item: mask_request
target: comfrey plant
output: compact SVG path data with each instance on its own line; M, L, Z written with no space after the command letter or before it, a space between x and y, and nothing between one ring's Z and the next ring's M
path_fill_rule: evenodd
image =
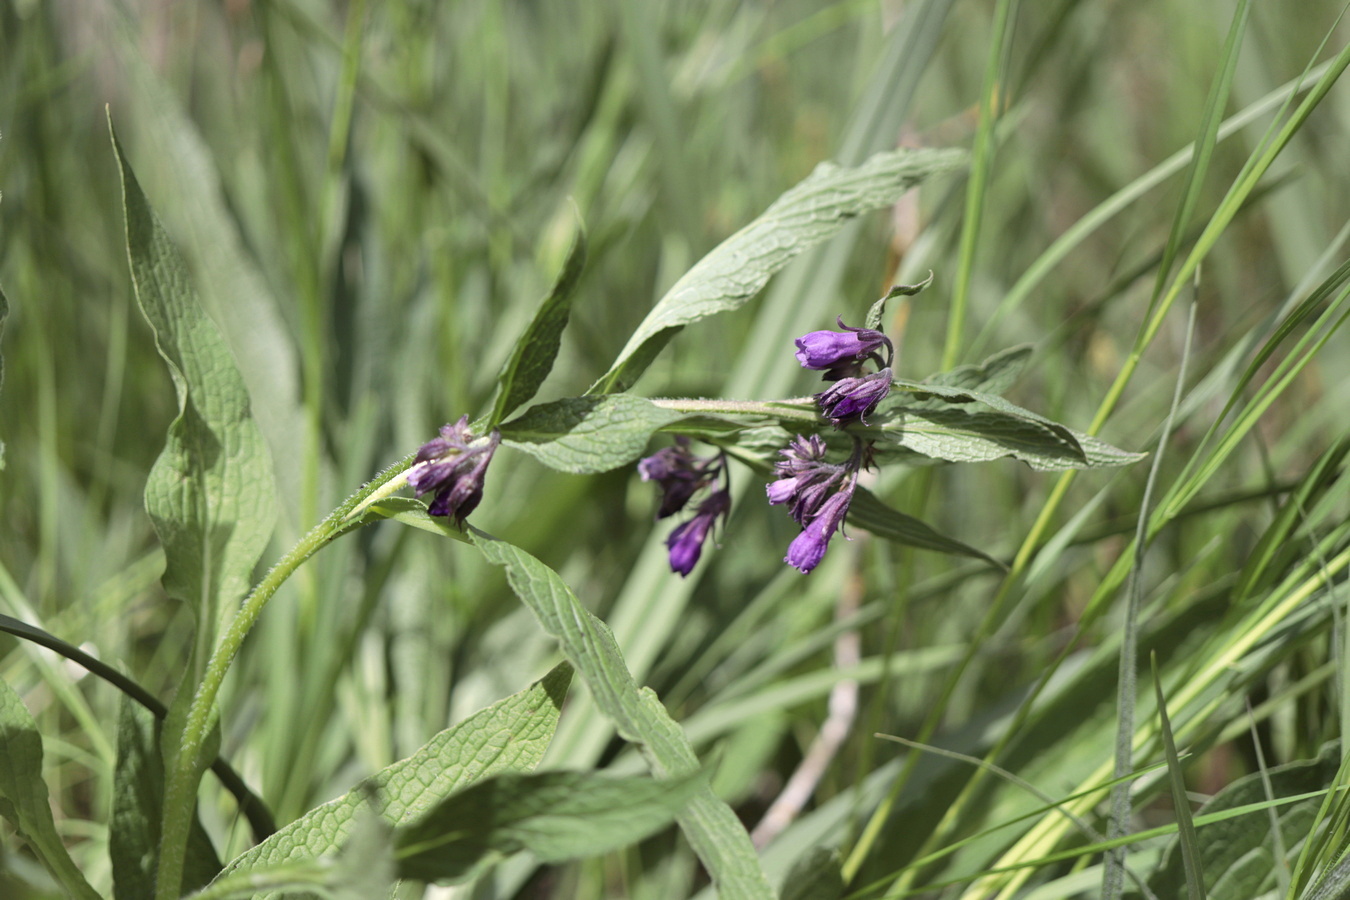
M896 151L849 169L824 165L687 273L654 308L610 366L583 395L530 405L556 360L587 249L579 232L554 285L501 368L495 395L478 419L464 415L350 496L253 580L271 538L277 507L272 460L293 448L268 448L229 348L198 302L188 271L154 214L114 139L122 176L127 246L135 294L173 378L181 411L147 480L144 505L164 547L164 591L190 607L195 630L172 712L124 672L24 622L4 624L9 632L53 648L123 690L128 698L118 730L118 802L102 831L116 836L111 868L118 899L243 896L258 890L335 894L359 878L361 896L387 896L397 879L464 882L503 856L525 849L550 862L620 848L678 820L715 885L733 885L737 897L773 896L744 826L703 777L706 770L676 721L629 673L616 638L549 566L467 521L484 505L488 468L503 451L579 476L630 467L659 489L658 520L689 512L652 553L664 552L674 573L691 579L713 533L751 506L734 500L733 463L769 479L766 498L801 527L784 560L804 573L817 568L845 523L899 543L997 561L888 507L859 483L863 470L903 464L989 460L1010 456L1045 470L1121 465L1139 458L1010 403L998 396L1029 358L1025 347L915 383L894 376L895 345L879 328L886 299L925 287L900 286L872 306L862 327L814 331L796 340L796 359L829 385L813 397L768 401L651 399L629 392L683 325L740 307L796 255L866 210L886 207L924 179L961 165L960 151ZM266 805L217 752L225 677L263 611L284 583L319 550L357 529L405 524L469 545L505 576L568 660L538 683L456 724L343 797L276 830ZM70 897L98 897L63 848L42 783L42 741L18 694L0 680L0 724L6 733L0 807ZM609 779L587 772L533 773L553 733L572 671L588 683L595 709L641 749L657 778ZM196 818L206 769L216 772L253 828L257 845L223 863ZM481 735L501 736L511 751L482 755ZM657 434L675 434L674 444L642 457ZM428 502L396 494L405 486Z

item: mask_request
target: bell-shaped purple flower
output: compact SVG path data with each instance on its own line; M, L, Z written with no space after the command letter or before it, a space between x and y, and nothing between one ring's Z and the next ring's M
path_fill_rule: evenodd
M787 448L779 452L785 458L774 465L779 477L765 487L770 505L789 504L791 518L804 526L816 515L830 492L849 469L846 465L824 463L827 448L823 439L818 434L807 437L798 435Z
M872 358L880 368L883 364L877 352L883 347L887 348L888 354L887 366L893 353L893 347L889 339L881 332L876 330L846 326L840 317L837 321L842 331L821 330L809 333L795 340L797 348L796 357L803 367L815 370L828 370L824 380L833 381L861 374L862 362Z
M428 508L429 515L452 517L460 527L464 520L481 502L486 471L501 440L500 433L495 429L485 438L474 438L469 431L467 414L453 425L442 425L439 436L420 447L408 476L408 483L417 494L434 493Z
M803 572L808 573L819 565L825 555L829 542L844 520L856 485L856 480L833 495L821 505L818 512L789 546L784 561Z
M678 436L675 444L639 461L637 468L642 481L654 481L661 488L662 494L656 517L660 519L668 517L683 509L696 492L708 484L713 473L709 470L717 460L705 460L693 454L689 449L689 438Z
M890 391L893 379L892 369L883 368L877 372L866 376L842 378L825 391L814 396L823 414L834 422L836 426L858 419L866 425L865 418Z
M730 509L730 494L724 490L717 490L700 504L695 516L672 531L666 541L671 569L683 577L688 575L693 569L701 555L702 546L710 533L717 516L727 516Z

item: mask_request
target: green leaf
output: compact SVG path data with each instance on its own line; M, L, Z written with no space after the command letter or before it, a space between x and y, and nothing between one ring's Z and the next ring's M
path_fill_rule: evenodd
M652 691L639 688L627 668L610 628L588 611L554 571L521 549L470 527L470 539L491 563L504 567L512 589L537 617L545 631L557 639L562 652L574 665L589 688L598 708L614 723L620 735L637 744L657 778L674 778L691 775L699 770L699 762L682 728L673 720ZM706 867L723 900L774 897L749 837L735 813L704 784L700 787L677 819L689 842Z
M3 344L3 340L4 324L8 314L9 308L9 303L2 289L0 289L0 350L2 350ZM0 352L0 388L3 388L4 372L4 361L3 352ZM0 439L0 472L5 468L4 454L4 442Z
M99 896L87 882L68 854L56 829L42 772L42 741L34 721L22 701L6 681L0 679L0 749L0 816L9 821L19 835L68 894L81 900L99 900Z
M811 175L781 196L758 218L726 240L691 268L650 311L618 356L613 366L587 393L619 393L633 385L676 331L685 325L716 314L734 310L758 293L772 276L798 254L836 233L851 217L892 204L900 195L929 177L961 166L966 156L961 150L899 150L876 154L854 169L822 162Z
M164 774L159 742L160 724L154 715L130 698L123 695L120 705L117 760L114 775L112 816L109 828L109 849L114 885L114 896L119 900L138 900L153 896L161 832ZM203 886L220 872L221 865L209 838L198 820L194 817L185 860L183 888L186 892Z
M923 400L934 398L945 402L941 406L930 404L920 406L903 407L908 411L946 408L951 409L955 404L963 413L969 404L978 404L1003 415L1035 427L1043 433L1046 441L1064 452L1085 461L1086 457L1082 448L1071 429L1009 402L998 395L960 388L953 388L939 383L917 383L899 379L894 382L894 387L902 391L909 391Z
M836 900L843 896L846 887L843 880L839 855L837 851L817 846L795 863L784 880L780 900Z
M549 467L566 472L583 474L607 471L632 462L640 456L654 432L685 417L684 413L660 408L647 399L624 395L569 398L535 406L501 427L502 443L530 454Z
M1024 344L1005 349L991 356L978 365L964 365L926 378L922 384L933 384L954 389L1000 395L1014 383L1029 361L1034 349L1032 345ZM937 403L941 401L935 400L930 402Z
M571 667L562 663L530 688L502 700L443 731L408 758L387 767L344 796L317 807L227 864L221 878L281 864L315 859L335 852L349 838L363 806L372 801L382 820L392 826L409 825L445 798L489 775L509 770L530 770L539 764L552 738L572 673Z
M889 420L879 425L880 435L894 446L879 446L881 452L898 447L928 457L949 462L980 462L1011 456L1043 471L1126 465L1142 459L1144 455L1121 450L1099 439L1051 421L992 394L928 382L897 381L900 390L912 392L918 402L901 401L882 407ZM980 375L952 370L955 377L974 379Z
M882 323L886 303L891 299L901 296L910 296L918 294L932 283L934 276L930 270L929 276L921 282L910 285L895 285L881 298L872 304L865 318L864 328L876 330L882 330Z
M1240 778L1227 786L1196 812L1196 820L1240 807L1252 806L1252 812L1207 824L1195 830L1199 861L1208 895L1217 898L1256 898L1278 886L1269 803L1260 771ZM1267 769L1273 799L1316 793L1331 784L1341 763L1339 744L1335 742L1325 745L1317 758ZM1316 795L1276 807L1279 829L1291 859L1309 836L1321 800ZM1172 841L1148 884L1158 897L1184 897L1186 880L1179 837Z
M1001 569L1008 568L1005 564L977 549L941 534L922 521L891 508L865 488L858 487L849 506L847 522L864 529L879 537L901 544L943 553L973 557L986 561Z
M249 587L251 573L267 543L276 517L275 488L269 453L251 413L248 394L228 346L201 307L182 258L151 209L114 134L113 145L121 168L130 269L137 302L154 332L157 349L168 367L178 398L179 414L170 426L166 445L150 472L145 489L145 504L165 551L164 589L193 608L198 620L198 659L205 660L217 630Z
M277 892L289 895L320 896L327 900L368 900L390 896L398 876L392 841L392 829L368 809L363 809L354 822L351 836L336 853L321 858L263 866L219 878L204 890L191 896L190 900L250 900Z
M533 320L516 344L498 379L499 390L485 430L495 427L520 406L532 398L551 370L560 346L562 334L568 322L573 294L583 270L587 253L587 243L584 227L578 227L564 264L550 292L541 305Z
M503 857L526 849L546 863L602 854L637 842L669 824L704 779L700 773L663 783L646 777L617 778L587 773L549 772L540 774L502 774L479 783L443 801L416 824L397 830L396 841L400 877L425 881L452 882L466 881Z

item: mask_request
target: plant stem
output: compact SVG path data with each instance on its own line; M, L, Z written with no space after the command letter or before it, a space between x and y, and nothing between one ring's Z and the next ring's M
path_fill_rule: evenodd
M192 821L199 782L204 770L203 749L214 722L215 702L228 669L262 610L277 590L296 569L341 532L351 528L346 516L365 499L406 470L414 458L410 455L361 488L305 535L264 577L247 596L211 655L190 706L166 782L155 896L156 900L176 900L180 895L189 829Z

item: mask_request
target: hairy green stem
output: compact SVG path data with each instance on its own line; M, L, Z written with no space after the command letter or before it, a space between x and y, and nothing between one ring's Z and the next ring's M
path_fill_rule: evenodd
M304 536L264 577L249 594L212 653L188 711L166 784L156 885L155 900L176 900L181 892L188 835L194 811L198 785L205 768L203 750L213 725L215 702L229 667L265 606L278 589L302 564L333 539L352 527L347 518L366 498L403 473L413 461L410 455L382 473L355 493Z
M657 407L681 412L756 415L779 419L819 424L822 420L812 397L773 401L751 401L696 399L655 399L651 402Z

